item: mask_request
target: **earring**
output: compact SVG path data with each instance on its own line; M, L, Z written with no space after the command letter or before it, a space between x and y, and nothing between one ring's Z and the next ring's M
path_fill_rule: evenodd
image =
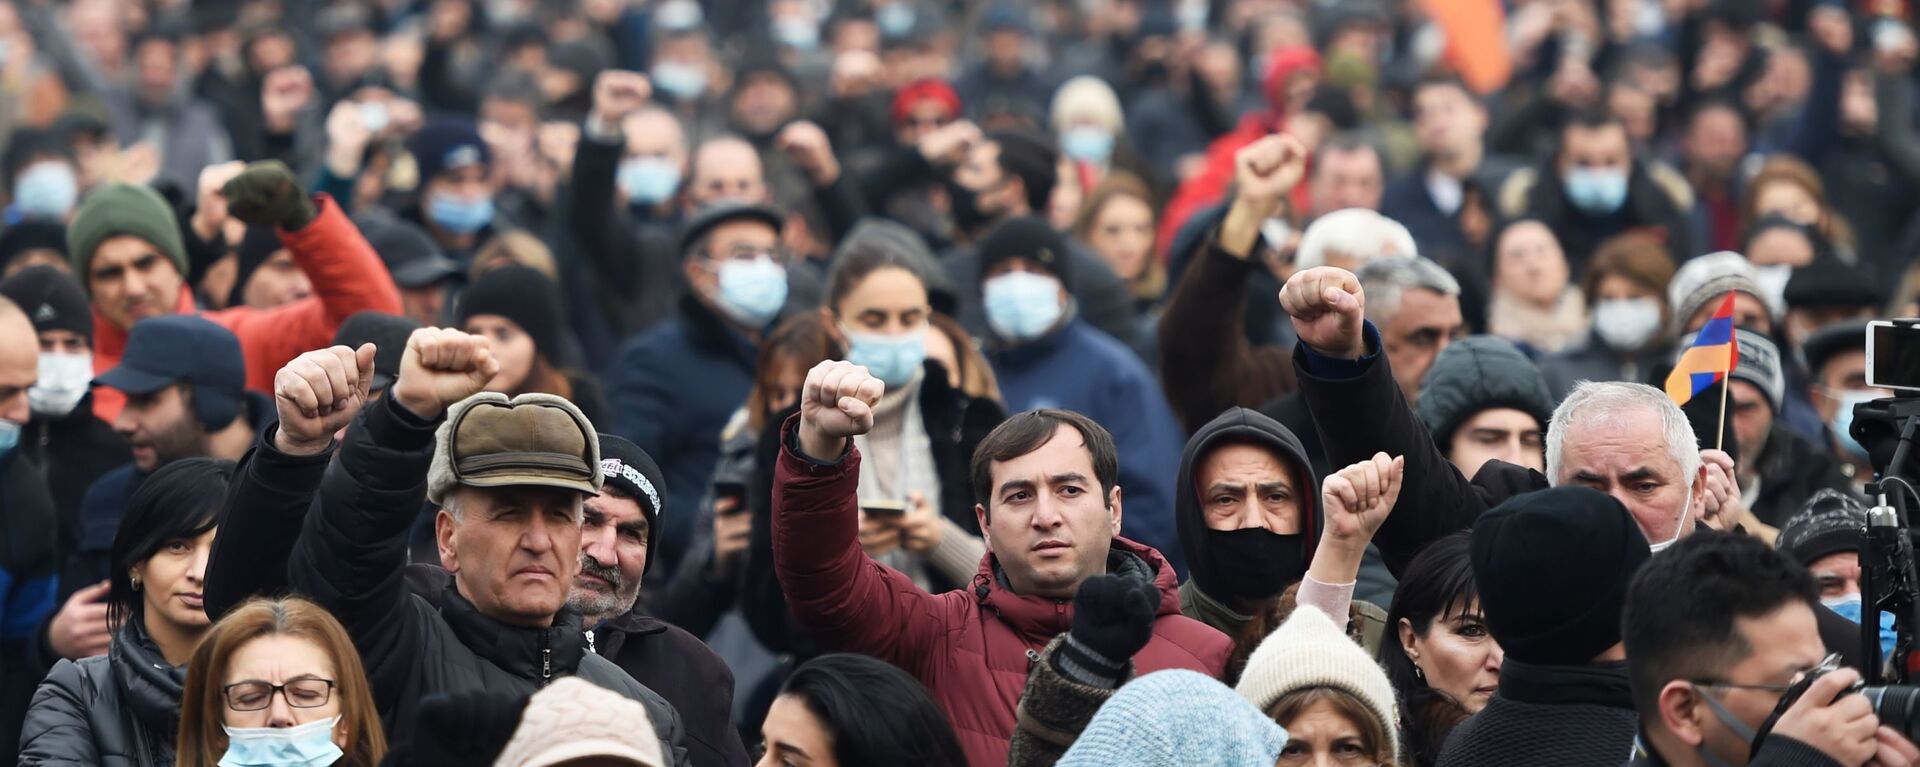
M1413 668L1416 678L1425 683L1426 679L1423 669L1416 664Z
M141 588L141 583L139 577L136 575L130 575L131 586L134 591L138 592Z

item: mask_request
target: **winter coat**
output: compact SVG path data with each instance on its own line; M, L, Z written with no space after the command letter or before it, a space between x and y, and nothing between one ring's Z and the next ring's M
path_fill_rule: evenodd
M1555 400L1564 399L1575 383L1582 380L1643 382L1648 380L1652 371L1664 365L1669 367L1675 355L1670 345L1656 342L1651 348L1622 357L1604 343L1596 333L1590 330L1585 341L1559 353L1542 357L1537 363Z
M1043 650L1030 656L1030 671L1018 705L1016 730L1010 742L1006 767L1051 767L1071 746L1103 704L1112 697L1119 687L1105 688L1079 683L1060 674L1053 665L1056 654L1066 638L1062 636L1050 641ZM1130 664L1120 681L1122 686L1134 678Z
M0 759L15 752L21 721L47 667L28 658L42 624L57 608L60 527L52 495L41 476L42 470L25 449L17 448L0 457Z
M1439 756L1438 767L1617 767L1631 755L1638 723L1624 662L1573 667L1531 666L1508 658L1501 669L1501 686L1484 709L1455 728Z
M1108 429L1119 451L1119 483L1124 493L1123 535L1160 551L1178 571L1185 572L1172 517L1176 493L1167 468L1176 466L1184 435L1153 375L1139 359L1119 342L1076 318L1045 336L1022 345L993 351L990 357L1010 413L1042 408L1057 408L1080 412Z
M278 230L280 240L312 283L314 295L270 309L240 306L201 314L237 335L246 365L248 389L271 394L274 376L281 367L306 351L327 347L341 322L353 314L364 311L401 314L400 295L378 255L331 197L323 194L313 196L316 217L299 230ZM125 351L129 332L106 319L96 307L93 368L98 375L118 365ZM126 402L124 393L102 386L92 390L94 413L108 423L113 422ZM174 310L178 314L196 313L190 286L183 284Z
M613 333L622 338L645 331L673 316L677 297L684 292L678 239L681 226L678 216L644 219L627 211L616 193L616 174L625 150L624 141L605 142L584 131L576 147L567 220L593 287L591 291Z
M1841 461L1830 451L1820 449L1776 419L1762 452L1753 459L1756 463L1760 485L1758 499L1749 509L1761 522L1776 528L1782 527L1817 490L1832 489L1845 493L1852 493L1852 482L1841 470Z
M1748 763L1749 767L1842 767L1843 763L1798 740L1782 735L1770 735L1763 743L1761 748ZM1627 767L1668 767L1669 763L1647 744L1647 740L1643 733L1637 740L1633 757Z
M888 661L919 678L946 712L971 763L979 767L1004 765L1016 723L1017 702L1032 666L1028 655L1071 627L1072 601L1017 594L1007 585L991 552L982 558L980 570L968 588L933 596L915 587L902 574L873 562L862 550L857 538L859 452L851 448L835 463L823 463L800 455L794 445L795 418L782 427L785 443L778 459L773 520L775 567L795 618L826 650L864 653ZM1153 639L1132 660L1141 674L1168 668L1194 669L1217 677L1223 670L1231 641L1212 629L1180 614L1174 573L1157 551L1124 538L1115 538L1107 571L1129 578L1151 578L1161 593Z
M625 344L609 373L611 405L615 414L611 431L630 440L659 462L665 481L663 504L668 508L693 508L703 496L719 454L720 434L734 411L745 401L754 381L757 358L756 343L734 330L690 294L679 300L679 315ZM692 535L691 525L668 525L651 555L661 557L651 568L657 576L667 576L675 571Z
M1259 407L1295 390L1289 350L1279 345L1252 345L1242 327L1248 304L1246 285L1256 272L1265 268L1259 261L1232 256L1219 246L1216 232L1210 234L1180 280L1162 316L1159 329L1159 370L1167 399L1185 429L1196 432L1230 407Z
M90 393L65 417L53 418L36 414L25 426L20 445L40 467L60 519L61 551L70 551L78 542L81 502L88 487L108 471L130 461L131 455L125 438L114 432L111 426L94 414Z
M113 767L170 767L174 764L179 715L186 668L168 665L138 620L129 620L115 637L107 654L74 661L60 660L35 693L22 731L19 764L24 767L63 765Z
M1082 316L1089 324L1134 350L1142 349L1142 339L1137 338L1138 316L1129 287L1106 261L1077 240L1069 239L1068 246L1070 277L1064 281ZM940 257L954 288L957 304L954 316L975 337L983 338L991 335L985 314L980 255L976 247L970 245L953 248Z
M315 512L308 514L288 559L290 587L328 609L347 629L364 661L376 703L395 742L407 741L422 697L481 689L527 695L559 676L577 676L643 703L674 765L688 764L682 721L671 705L609 661L588 651L578 612L565 607L547 628L512 627L485 616L449 585L437 603L413 593L403 581L407 532L425 499L428 470L434 451L435 421L420 420L387 397L365 408L349 430L337 457L325 470Z

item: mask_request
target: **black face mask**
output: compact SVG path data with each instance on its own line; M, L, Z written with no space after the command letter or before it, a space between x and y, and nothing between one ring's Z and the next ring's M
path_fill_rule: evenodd
M1308 563L1305 534L1279 535L1262 528L1247 528L1229 531L1206 530L1205 568L1194 567L1194 575L1203 591L1212 596L1223 599L1263 600L1278 596L1287 586L1304 578Z
M983 193L975 191L955 182L945 184L949 195L951 212L955 226L959 231L971 234L983 232L988 226L999 218L1000 213L984 210L979 207L979 195Z

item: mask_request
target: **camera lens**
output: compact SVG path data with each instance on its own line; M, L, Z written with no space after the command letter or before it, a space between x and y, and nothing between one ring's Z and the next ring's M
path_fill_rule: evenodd
M1920 687L1908 686L1887 686L1883 687L1868 687L1861 690L1861 694L1869 698L1882 726L1888 727L1912 740L1920 729Z

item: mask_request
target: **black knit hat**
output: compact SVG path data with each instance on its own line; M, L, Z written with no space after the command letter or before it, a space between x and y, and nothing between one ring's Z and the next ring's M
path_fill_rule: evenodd
M1836 258L1820 258L1807 265L1793 270L1783 292L1783 298L1787 308L1876 308L1884 301L1881 287L1863 271Z
M376 392L386 390L396 379L407 341L413 331L423 326L413 319L372 311L361 311L347 318L336 331L331 343L356 349L367 342L376 344L375 368L370 390Z
M89 301L84 291L72 277L50 265L41 265L25 269L0 282L0 294L11 300L30 317L36 332L63 330L75 332L91 341L93 334L93 320Z
M1583 665L1621 641L1621 618L1631 577L1651 556L1648 542L1629 513L1617 500L1594 489L1568 486L1515 496L1477 518L1471 533L1471 562L1489 630L1508 656L1527 663L1554 665Z
M0 237L0 270L19 256L34 250L49 250L59 253L66 260L66 238L65 227L58 223L34 220L26 220L8 228Z
M1064 284L1071 285L1071 257L1068 240L1044 218L1028 216L1009 219L996 226L978 245L982 281L1002 262L1017 258L1025 259L1044 268Z
M1778 549L1801 564L1810 566L1813 562L1835 553L1860 550L1867 524L1867 510L1857 499L1843 492L1824 488L1815 493L1782 528L1778 541Z
M665 487L663 474L655 462L646 452L630 441L615 435L600 433L598 437L600 446L600 458L605 487L611 487L636 500L649 519L648 550L655 551L664 524L662 516L663 506L661 493ZM650 569L655 558L649 556L645 568Z
M560 301L556 287L544 274L530 267L513 264L490 270L461 292L455 325L463 325L473 316L488 314L504 317L512 321L531 337L538 352L551 361L561 350L560 336L562 325Z

